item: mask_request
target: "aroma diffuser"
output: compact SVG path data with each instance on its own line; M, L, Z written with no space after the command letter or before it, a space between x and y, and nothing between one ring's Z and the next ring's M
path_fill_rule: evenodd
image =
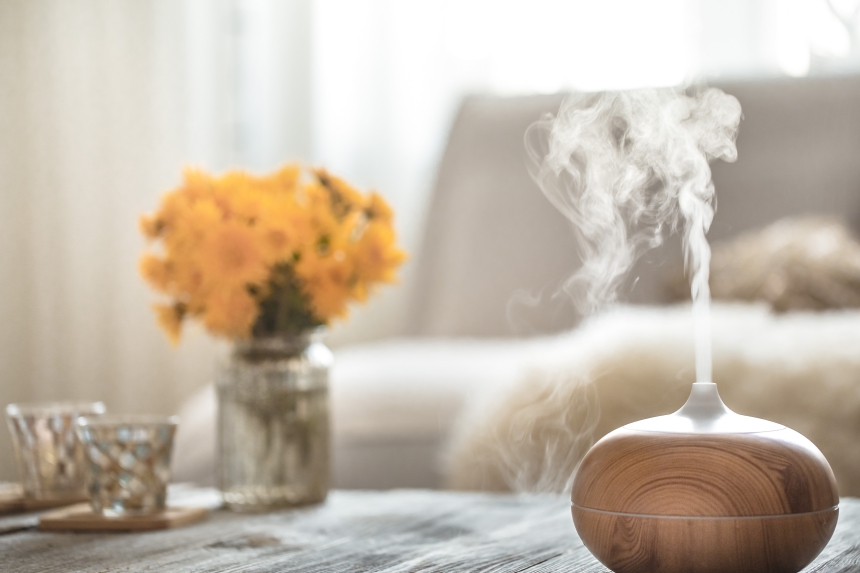
M640 572L708 573L713 572L797 572L813 560L829 541L837 521L839 500L835 479L829 464L818 449L799 433L773 422L735 414L722 403L714 383L695 383L687 403L674 414L644 420L619 428L596 443L582 461L571 490L573 522L584 544L602 563L617 573Z

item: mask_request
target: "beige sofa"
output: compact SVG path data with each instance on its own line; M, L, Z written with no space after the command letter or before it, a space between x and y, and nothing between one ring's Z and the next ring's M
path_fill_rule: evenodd
M420 251L416 254L417 276L404 331L393 340L340 349L332 376L332 403L334 418L334 485L348 488L435 487L444 482L439 457L463 409L478 396L518 379L553 334L575 327L580 319L566 299L553 296L558 283L579 264L572 230L537 189L528 174L522 135L530 123L558 108L562 95L514 98L472 97L465 99L455 121L438 172ZM812 213L837 215L860 231L860 78L847 77L727 84L720 87L739 98L744 112L738 140L738 162L712 166L719 204L710 239L717 242L789 215ZM209 389L182 408L183 423L175 460L176 478L211 483L214 454L214 397ZM660 303L667 299L662 282L668 267L680 259L678 243L670 241L660 252L652 253L635 268L628 299L637 303Z

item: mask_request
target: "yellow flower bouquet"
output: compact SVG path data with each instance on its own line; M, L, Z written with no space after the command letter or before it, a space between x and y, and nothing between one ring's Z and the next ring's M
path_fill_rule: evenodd
M405 253L397 245L390 206L376 193L363 194L345 181L320 169L309 170L298 165L289 165L269 175L259 177L238 170L216 177L195 169L186 170L182 185L164 196L156 213L141 218L140 227L146 238L161 245L160 252L146 252L140 260L140 273L153 288L169 297L168 303L155 305L158 321L173 343L178 342L184 319L198 319L212 334L233 339L294 334L347 316L350 301L364 302L377 285L396 281L396 271L405 259Z

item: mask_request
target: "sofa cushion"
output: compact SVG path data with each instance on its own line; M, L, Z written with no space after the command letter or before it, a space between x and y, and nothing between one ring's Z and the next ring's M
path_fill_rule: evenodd
M567 220L552 207L529 176L524 134L531 123L558 110L563 95L504 98L486 96L466 98L455 121L439 169L426 222L423 246L416 259L416 286L409 311L407 333L416 335L506 337L560 332L580 320L568 300L553 296L563 280L580 265L574 234ZM743 112L737 143L738 159L735 163L714 162L712 168L717 198L717 211L709 238L723 240L791 215L817 214L838 216L860 231L860 137L860 77L841 77L725 83L716 85L739 99ZM627 287L630 302L649 304L667 302L669 297L663 285L666 265L682 260L677 237L646 257L632 270Z

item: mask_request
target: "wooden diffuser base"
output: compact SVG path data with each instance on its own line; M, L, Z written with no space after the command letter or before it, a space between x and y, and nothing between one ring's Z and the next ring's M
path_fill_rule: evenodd
M605 565L617 573L798 572L818 555L832 536L838 517L838 493L832 470L820 451L802 435L776 423L734 414L721 401L714 383L696 383L686 405L674 414L637 422L623 427L605 436L586 455L573 482L571 515L583 543Z

